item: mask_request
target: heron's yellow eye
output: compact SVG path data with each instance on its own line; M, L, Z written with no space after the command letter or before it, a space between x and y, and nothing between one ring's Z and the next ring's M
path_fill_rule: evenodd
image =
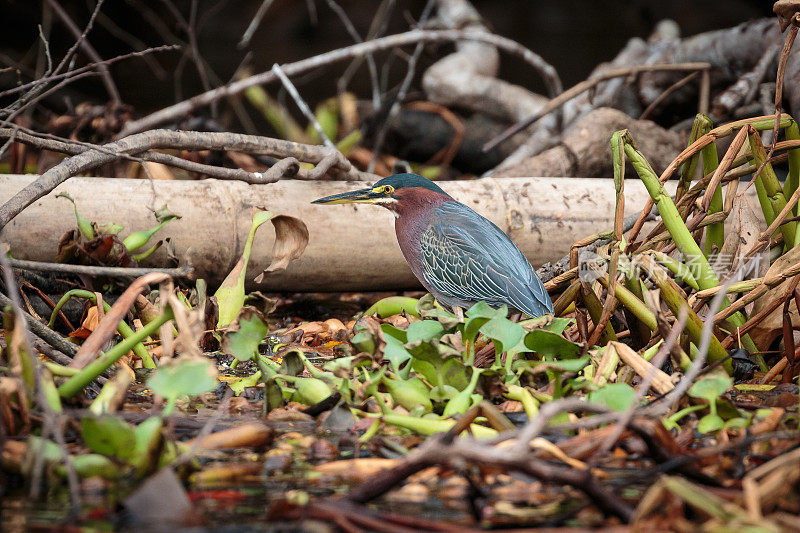
M378 194L384 194L388 195L393 193L395 188L389 185L385 185L374 189L372 191Z

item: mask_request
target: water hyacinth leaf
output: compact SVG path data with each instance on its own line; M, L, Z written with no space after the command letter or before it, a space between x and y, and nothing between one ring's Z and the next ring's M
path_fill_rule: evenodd
M507 314L507 308L495 309L491 307L484 301L480 301L465 312L465 315L470 318L485 318L490 319L499 316L505 317Z
M525 337L524 342L526 347L532 351L544 356L552 356L560 359L577 357L581 351L581 347L577 344L572 342L553 332L544 330L535 330L528 333Z
M421 320L410 324L407 330L407 343L412 344L431 341L431 340L439 338L444 332L444 327L438 321L430 320Z
M411 354L405 347L401 341L390 335L386 335L385 340L386 344L384 350L384 358L389 361L394 371L399 373L403 365L412 358Z
M273 272L285 270L291 261L300 257L304 252L309 240L309 233L307 227L303 221L297 218L286 215L278 215L270 217L275 231L275 239L272 250L272 259L270 265L254 279L254 283L261 283L266 276Z
M252 223L244 248L243 254L215 293L219 310L219 315L217 327L221 328L230 324L238 315L245 301L245 280L246 268L249 260L256 231L262 224L274 217L274 214L268 211L256 211L253 216Z
M494 341L496 353L501 353L513 348L518 345L525 335L525 331L523 327L516 323L509 320L503 316L496 316L484 324L479 330L483 334Z
M280 367L277 373L288 376L297 376L301 374L305 368L300 350L293 349L288 351L283 355Z
M183 396L194 396L211 391L218 385L216 366L209 360L186 356L182 356L176 359L171 360L159 366L148 380L147 385L153 392L170 400Z
M419 317L438 320L445 329L450 329L458 324L460 321L455 315L444 309L439 305L431 294L427 294L418 300L415 308Z
M111 456L123 459L130 457L134 450L136 438L134 428L120 418L109 415L84 418L81 422L81 431L85 444L95 452L107 456Z
M223 350L237 359L241 361L247 361L252 359L258 355L258 346L268 333L268 325L264 322L255 309L245 307L240 315L238 319L238 330L233 332L226 333L223 340Z
M698 425L697 430L702 433L709 433L720 430L724 427L725 423L723 419L719 416L715 414L709 414L700 419Z
M389 323L385 323L380 325L381 330L384 334L384 341L387 335L392 337L398 340L404 344L408 342L407 331L396 327Z
M451 358L446 360L441 369L441 375L444 382L459 390L463 390L468 386L470 377L470 367L468 367L458 359L454 358Z
M725 393L726 390L732 386L733 382L728 375L720 373L715 373L704 377L699 380L689 389L688 394L693 397L704 399L711 403L715 401L720 396Z
M636 392L632 387L625 383L610 383L595 391L588 394L588 401L592 403L601 404L615 411L624 411L628 409L635 400Z
M247 376L241 378L229 384L229 386L234 393L235 396L239 396L246 388L251 387L257 386L261 379L262 374L261 371L256 371L253 375Z
M568 328L576 322L574 318L555 317L551 319L550 323L545 325L540 328L541 329L560 335Z

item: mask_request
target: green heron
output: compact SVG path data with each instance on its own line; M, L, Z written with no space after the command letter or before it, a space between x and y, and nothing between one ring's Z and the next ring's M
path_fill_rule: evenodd
M467 309L480 300L494 307L505 305L534 318L553 313L553 305L540 279L521 251L502 230L467 206L455 200L437 185L424 177L409 173L401 173L384 178L368 188L334 195L315 200L316 204L367 203L383 206L394 213L397 239L402 252L412 271L425 288L443 305Z

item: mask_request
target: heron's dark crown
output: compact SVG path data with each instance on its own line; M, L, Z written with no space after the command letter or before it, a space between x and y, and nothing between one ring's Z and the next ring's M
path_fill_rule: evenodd
M411 173L398 173L385 178L375 183L373 188L389 185L396 190L404 188L411 188L418 187L427 189L449 197L449 195L437 185L433 182L421 176Z

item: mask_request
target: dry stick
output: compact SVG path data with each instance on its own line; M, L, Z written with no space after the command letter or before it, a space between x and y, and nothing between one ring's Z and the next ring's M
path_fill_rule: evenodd
M295 157L306 162L319 163L332 152L326 147L307 145L263 137L231 133L161 130L153 130L133 135L103 146L111 153L91 150L65 160L47 171L8 200L0 209L0 229L33 202L47 194L69 178L87 170L117 159L120 154L137 154L152 148L209 149L236 150L279 157ZM339 157L333 167L343 171L346 177L358 179L363 173L359 172L344 157ZM367 175L371 180L373 175Z
M426 30L418 29L356 44L282 66L283 72L290 77L336 62L370 53L421 42L431 43L463 40L485 42L514 55L521 57L524 61L540 72L548 83L553 83L559 78L554 68L538 55L513 40L495 34L475 32L467 30ZM250 87L268 83L277 80L277 75L271 71L266 71L203 93L158 111L135 121L128 122L119 135L124 136L150 129L161 123L185 117L197 109L208 105L220 99L236 95Z
M735 129L771 117L767 116L754 117L733 122L720 126L703 135L679 154L668 166L659 177L659 183L665 183L677 169L682 164L705 147L719 138L728 135ZM634 242L654 205L654 201L650 197L638 218L628 238L629 242ZM781 114L779 119L790 119L789 115Z
M774 152L778 135L780 116L782 108L782 96L786 66L791 49L798 32L798 27L797 25L800 21L800 14L795 14L791 21L792 25L788 32L780 54L776 78L775 99L775 121L773 127L770 149L767 156L754 174L754 180L761 172Z
M371 159L367 169L370 172L374 172L375 167L386 137L391 122L398 114L414 76L416 69L416 65L424 47L423 43L418 43L413 53L408 62L408 69L399 89L392 103L388 114L376 138Z
M615 429L606 439L596 453L595 457L600 457L610 450L613 445L617 441L632 419L638 408L638 404L642 401L657 373L656 370L660 369L664 362L671 352L673 348L677 343L688 319L688 314L684 308L660 348L651 361L652 367L637 388L635 398L627 410L621 413L617 420Z
M244 33L238 45L239 50L245 48L249 43L262 20L266 12L274 0L263 0L256 13Z
M698 347L698 352L690 367L681 380L672 391L663 398L661 404L664 411L670 410L683 396L692 385L705 363L715 323L714 316L721 306L726 296L727 288L738 280L738 272L722 282L720 291L716 294L709 305L709 310L702 329L700 343Z
M70 274L94 276L121 277L138 277L153 273L165 274L175 278L183 278L194 279L194 267L186 266L174 268L151 268L137 267L133 268L121 267L93 266L43 262L13 259L9 259L11 267L27 270L54 272L65 274Z
M654 110L669 97L672 93L686 85L697 77L700 71L695 71L676 82L662 92L639 116L639 120L646 120Z
M585 92L594 88L600 83L611 79L639 74L647 72L662 71L701 71L711 69L711 64L703 62L695 63L658 64L652 65L638 65L631 67L619 68L606 71L596 77L583 81L568 89L549 101L543 108L536 113L508 128L502 133L484 144L482 148L485 153L499 144L565 104L570 100Z
M61 364L69 364L77 353L78 346L66 340L60 335L32 317L23 310L26 319L28 327L33 334L58 351L65 355L69 360L57 356L51 358ZM0 293L0 305L5 307L13 304L9 298Z
M55 0L46 0L49 5L74 37L81 40L79 44L88 57L98 65L98 69L110 98L114 102L121 102L120 95L108 68L98 53L85 37L81 39L81 31L60 4ZM99 12L99 4L97 9Z
M101 349L112 337L115 333L120 321L124 318L137 296L151 284L157 283L169 277L165 274L157 273L150 273L136 279L117 300L89 337L83 342L70 367L75 368L83 368L97 356Z
M168 154L148 151L135 157L124 154L118 155L137 162L150 161L215 178L242 181L252 184L267 184L276 182L285 177L297 177L301 179L316 179L308 175L312 173L316 174L316 168L312 171L301 170L296 159L288 158L288 162L278 167L278 162L265 172L249 172L242 169L221 167L199 163ZM89 143L73 141L68 139L56 140L49 138L40 137L30 132L23 132L16 128L0 128L0 138L7 137L13 137L16 131L16 141L42 149L73 155L83 153L89 150L96 150L105 151L111 154L116 153L106 149L102 146ZM5 150L0 149L0 155Z
M41 83L56 81L89 71L101 65L109 65L125 59L136 57L142 57L148 54L164 51L178 50L180 47L176 45L164 45L145 49L141 51L128 53L98 62L94 62L61 74L51 76L47 76L0 92L0 98L18 93L28 89Z
M321 139L325 145L333 150L337 150L335 144L330 140L317 120L314 114L300 95L296 88L283 71L279 65L276 63L272 65L272 70L280 80L284 87L293 99L300 110L313 126Z
M26 354L19 354L20 357L30 357L29 363L33 369L35 382L35 391L38 403L44 412L44 421L42 431L42 438L46 439L51 431L55 435L64 457L72 507L72 511L77 511L81 505L81 501L79 489L79 480L70 456L65 447L63 436L63 428L55 425L58 417L45 396L41 367L35 359L28 326L29 315L22 310L19 298L20 291L13 273L5 254L0 254L0 266L2 266L5 288L9 295L9 303L13 310L15 325L21 325L22 343ZM36 456L34 477L36 481L31 487L31 491L38 494L39 484L44 466L44 454L40 453ZM8 244L3 244L3 249L8 249ZM34 320L30 323L38 322Z
M372 99L373 107L377 109L380 105L380 85L378 77L378 71L373 53L367 53L366 58L372 89ZM333 0L327 0L328 6L337 16L345 27L346 30L356 43L361 43L363 40L342 7Z
M730 335L722 341L723 348L727 349L731 347L736 339L746 334L779 307L783 303L786 298L791 298L794 294L795 289L800 281L800 274L792 279L785 294L771 302L768 306L756 315L750 318L747 322L737 329L736 333Z
M746 126L741 128L732 142L729 148L724 155L719 165L715 171L707 187L701 203L703 212L707 213L714 195L721 182L723 177L730 169L733 162L748 136L748 129Z

